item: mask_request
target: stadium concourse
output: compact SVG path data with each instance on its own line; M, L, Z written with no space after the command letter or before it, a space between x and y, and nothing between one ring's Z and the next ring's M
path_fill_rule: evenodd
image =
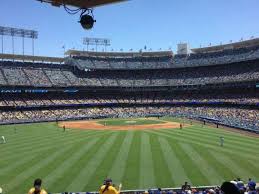
M259 131L259 39L254 39L248 41L209 48L193 49L193 53L186 55L175 55L171 52L145 52L131 53L102 52L68 51L66 58L37 57L16 55L0 54L0 125L57 121L84 120L100 118L160 117L165 116L179 117L211 123L239 129L250 132L255 137Z

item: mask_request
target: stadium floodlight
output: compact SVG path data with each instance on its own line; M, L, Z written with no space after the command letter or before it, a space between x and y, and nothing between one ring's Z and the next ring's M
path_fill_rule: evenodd
M96 47L96 52L97 50L97 46L105 46L105 50L106 52L106 47L111 45L111 41L110 39L98 38L87 38L87 37L83 39L83 44L86 45L87 45L87 52L88 50L89 45L95 45Z
M72 15L74 15L81 12L80 21L79 21L84 29L88 30L92 28L94 25L95 21L93 15L93 8L97 6L105 5L113 3L127 1L125 0L35 0L38 1L48 3L49 3L53 6L59 6L57 7L63 6L66 12ZM72 6L74 8L68 8ZM84 13L89 12L86 14Z
M34 39L37 39L38 37L38 32L34 30L29 30L17 28L8 27L0 26L0 34L2 37L2 54L3 52L4 42L3 37L6 36L11 36L12 38L12 45L13 55L14 53L14 37L22 37L23 43L22 41L23 49L23 55L24 53L24 38L28 38L32 39L32 46L33 56L34 54Z
M92 16L85 14L87 15L83 15L80 19L81 26L85 29L88 30L92 28L93 28L93 26L96 21L97 20L94 20Z
M80 17L80 21L79 21L81 25L84 29L88 30L92 28L93 28L94 24L97 21L94 18L92 9L87 9L81 13ZM83 14L86 12L88 12L87 14Z
M26 38L37 39L38 37L38 32L33 30L29 30L16 28L6 27L0 26L0 35L7 36L21 37Z

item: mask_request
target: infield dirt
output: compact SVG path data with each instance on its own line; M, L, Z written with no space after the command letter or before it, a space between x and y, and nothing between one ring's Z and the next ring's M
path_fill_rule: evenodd
M65 126L67 128L77 129L92 130L150 130L169 129L178 128L180 127L180 123L174 122L166 122L162 123L154 124L128 125L110 126L106 126L102 124L98 123L98 121L92 121L94 120L90 121L75 121L59 122L58 126L61 127Z

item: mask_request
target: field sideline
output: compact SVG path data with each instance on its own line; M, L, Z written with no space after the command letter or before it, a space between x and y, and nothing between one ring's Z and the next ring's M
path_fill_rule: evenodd
M64 133L62 128L58 128L56 123L35 124L0 126L0 136L5 135L8 144L0 144L0 185L6 194L21 193L26 193L31 186L34 179L39 177L43 179L45 188L50 192L78 191L92 191L97 190L107 176L111 177L115 184L123 182L123 189L141 189L159 187L169 187L180 186L186 179L193 185L211 185L220 184L225 180L230 180L239 176L245 180L250 177L259 182L259 139L224 130L206 126L202 128L201 124L195 124L188 126L182 130L178 129L115 131L107 131L67 129ZM224 136L225 140L224 148L219 146L219 136ZM172 118L160 118L162 120L175 122L179 120ZM106 121L112 125L111 118ZM113 121L118 124L118 120Z

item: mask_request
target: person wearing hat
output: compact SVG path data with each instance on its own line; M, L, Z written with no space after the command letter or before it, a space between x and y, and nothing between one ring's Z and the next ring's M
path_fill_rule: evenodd
M189 182L185 182L183 186L182 184L182 189L181 187L182 191L184 191L191 190L191 186L187 183Z
M238 187L234 184L230 182L225 182L221 185L221 189L224 193L225 194L240 194Z
M215 191L213 189L209 189L207 193L210 194L215 194Z
M38 180L37 178L34 182L34 187L29 190L28 194L47 194L47 192L43 189L41 188L42 180L38 178Z
M119 194L121 189L121 185L122 186L120 183L118 191L112 184L112 180L108 178L108 179L105 180L104 183L101 187L99 191L100 194Z
M249 178L248 183L247 185L249 189L255 190L256 184L255 180L254 182L251 178Z

